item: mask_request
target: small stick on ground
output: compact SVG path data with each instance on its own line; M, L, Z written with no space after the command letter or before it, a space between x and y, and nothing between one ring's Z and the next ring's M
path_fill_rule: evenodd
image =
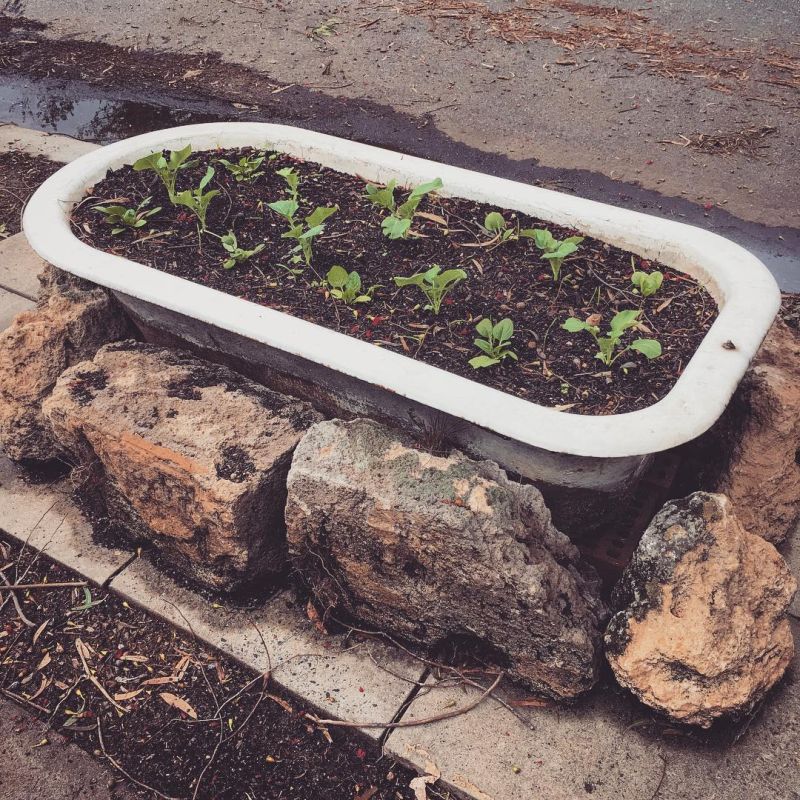
M474 701L461 708L417 720L413 720L383 723L368 722L364 723L330 719L322 719L310 714L305 714L306 718L318 725L326 727L383 728L389 729L421 726L463 715L474 709L492 694L499 684L505 673L500 672L494 682Z

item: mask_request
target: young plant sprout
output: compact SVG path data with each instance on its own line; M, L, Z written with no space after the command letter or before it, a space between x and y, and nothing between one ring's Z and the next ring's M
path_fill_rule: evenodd
M659 271L655 271L648 273L642 271L634 270L631 276L631 282L645 300L657 292L663 283L663 274ZM633 258L631 258L632 263L633 265Z
M232 230L228 230L228 234L220 237L221 245L228 254L228 258L222 263L225 269L230 270L238 264L245 262L264 249L265 244L261 243L252 249L244 249L239 247L236 235Z
M213 178L215 171L213 167L209 166L206 171L197 188L190 190L185 190L176 194L173 200L174 204L184 206L194 213L200 224L200 231L206 231L206 219L208 208L212 199L220 193L219 190L214 189L207 192L203 191Z
M312 240L317 236L323 233L325 228L324 222L334 213L338 210L338 206L326 207L318 207L302 221L296 221L295 216L299 208L298 202L293 199L269 203L268 207L286 220L288 224L288 230L282 234L282 238L295 240L296 244L292 251L295 254L292 259L292 263L297 264L303 259L308 267L312 258Z
M252 183L257 178L265 174L260 168L266 158L265 153L258 156L244 156L237 162L232 162L223 158L217 159L231 174L235 178L236 182L241 182Z
M444 298L458 283L467 278L466 272L461 269L451 269L442 271L440 265L434 264L428 270L409 277L394 277L395 284L401 288L412 285L420 288L430 302L424 306L424 310L432 310L434 314L438 315Z
M112 226L112 235L116 235L128 230L140 229L146 225L148 219L161 211L161 207L146 209L152 198L148 196L134 208L117 204L113 205L94 205L92 209L106 215L103 220Z
M197 161L191 161L187 160L192 151L190 144L180 150L171 150L167 159L162 152L154 152L137 160L131 167L136 171L153 170L161 180L167 190L170 201L175 204L175 189L177 177L179 171L195 165Z
M642 310L625 310L617 313L611 321L609 329L605 336L600 336L600 325L601 319L599 314L593 314L584 321L573 317L568 318L560 327L572 333L587 331L595 340L599 349L595 356L605 365L610 367L621 355L629 350L637 351L650 359L658 358L662 353L662 346L657 340L640 338L635 340L626 346L621 347L621 338L626 331L639 325L639 317Z
M519 224L514 225L510 225L499 212L489 212L485 218L483 226L486 231L495 239L500 243L517 240L521 238L535 238L537 230L529 228L520 229Z
M572 236L560 241L555 239L547 229L537 229L532 232L537 248L543 251L542 258L548 260L550 264L554 282L558 282L563 261L569 255L575 252L578 248L578 244L585 238L581 236Z
M476 331L483 338L475 338L474 345L483 353L469 360L469 365L475 369L489 367L499 364L507 358L518 360L517 354L511 348L511 340L514 334L514 326L511 319L506 318L493 325L491 318L484 318L476 325Z
M299 175L292 167L286 167L276 171L276 174L284 178L288 188L290 197L295 203L299 203Z
M348 272L341 266L335 265L327 272L326 281L329 287L331 296L343 302L347 305L370 302L377 286L369 287L366 292L362 292L362 283L360 275L355 271Z
M393 179L382 188L374 184L367 184L365 188L365 196L371 202L389 212L382 222L382 229L386 237L390 239L403 239L407 237L414 215L419 204L425 196L441 188L443 184L441 179L437 178L427 183L421 184L413 188L404 202L398 206L395 200L394 193L397 183Z

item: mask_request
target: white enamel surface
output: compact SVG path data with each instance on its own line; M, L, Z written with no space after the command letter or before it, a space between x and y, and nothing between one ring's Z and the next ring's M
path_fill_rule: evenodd
M311 360L461 418L531 446L559 453L604 458L649 454L673 447L699 436L718 419L776 315L781 301L777 284L763 264L740 246L702 229L531 186L297 128L263 123L208 123L145 134L98 149L65 166L46 181L30 199L22 224L30 243L43 259L58 267L96 283ZM68 218L70 207L111 170L156 150L177 148L190 142L195 150L223 147L268 147L379 183L394 178L402 185L442 178L443 193L520 211L578 230L688 273L704 283L720 305L720 314L669 395L644 410L602 417L568 414L546 408L325 328L89 247L71 233ZM736 349L722 347L730 339Z

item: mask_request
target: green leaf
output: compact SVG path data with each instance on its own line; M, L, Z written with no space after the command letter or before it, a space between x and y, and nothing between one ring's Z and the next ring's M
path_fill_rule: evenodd
M268 204L268 207L288 220L292 220L299 207L298 203L294 200L280 200Z
M418 273L409 277L398 276L393 278L394 283L400 288L412 285L418 286L422 286L424 279L424 273Z
M348 273L344 268L338 265L334 265L328 272L326 278L327 281L330 286L336 288L341 288L345 286L348 278Z
M573 333L587 330L591 327L584 321L570 316L561 326L562 328Z
M316 207L314 211L304 219L310 228L318 226L325 222L328 218L338 210L338 206L330 206L328 207Z
M493 328L492 334L494 339L500 342L507 342L512 338L514 329L513 323L510 319L506 318L496 324Z
M421 184L413 188L409 196L409 199L420 199L431 192L436 191L442 188L443 184L440 178L437 178L429 182Z
M411 225L411 219L400 219L394 216L387 216L382 223L382 229L384 233L389 239L394 240L404 238Z
M480 355L469 360L469 365L475 369L489 367L500 363L500 360L486 355Z
M445 288L456 282L466 279L467 275L465 271L461 269L449 269L436 276L434 282L441 287Z
M630 349L637 351L645 355L648 359L652 359L660 357L662 353L662 348L659 341L651 339L641 339L641 338L632 342L629 346Z
M634 326L637 322L641 311L637 309L629 309L618 312L612 320L610 326L612 335L620 336L626 330Z
M214 176L215 172L214 167L208 166L205 174L200 181L198 188L199 192L202 192Z
M494 233L497 233L504 230L508 225L500 212L490 212L485 216L484 227L485 229Z
M354 295L361 289L361 278L357 271L353 271L347 276L346 283L346 290Z
M164 160L164 167L166 163L161 152L154 152L146 156L140 158L133 163L132 167L134 171L157 170L159 161Z
M493 332L493 326L492 322L490 318L484 318L476 325L476 329L479 334L487 339L491 339Z
M228 270L232 269L236 264L236 260L232 258L230 258L223 262L223 267Z
M533 232L536 246L541 250L548 251L555 249L556 245L555 240L549 230L543 229L537 229Z
M367 184L365 188L366 196L369 201L389 211L393 211L395 207L394 190L396 186L396 180L390 180L383 189L375 184Z
M475 339L473 344L485 353L491 356L493 352L493 349L489 342L483 339Z

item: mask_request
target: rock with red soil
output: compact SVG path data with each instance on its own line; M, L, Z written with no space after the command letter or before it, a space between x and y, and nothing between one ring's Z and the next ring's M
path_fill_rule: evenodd
M400 434L368 420L333 421L315 425L297 447L289 476L286 513L287 533L293 565L309 584L322 609L335 608L398 637L431 647L449 639L477 641L506 663L510 675L533 689L556 698L572 698L590 689L596 680L597 656L605 614L594 572L580 563L578 550L554 526L538 489L515 483L493 462L477 462L456 451L444 458L416 450Z
M777 544L794 531L800 521L800 336L779 319L773 326L746 375L734 401L734 415L737 419L738 436L732 456L716 486L717 491L727 494L734 506L737 516L745 529Z
M84 467L85 486L96 482L110 517L137 538L150 540L187 578L216 589L229 591L283 569L287 548L283 518L287 475L293 451L307 427L321 418L309 404L279 395L227 369L181 353L127 340L101 348L93 360L76 365L62 375L43 409L61 446Z
M612 605L616 610L605 633L607 658L619 683L630 690L644 703L680 722L708 727L719 717L746 715L783 675L794 654L794 643L786 613L797 587L787 565L772 544L742 528L726 496L699 491L682 500L668 501L650 524L613 594Z
M42 401L49 395L59 375L69 366L93 356L99 347L109 342L132 335L133 331L127 319L103 290L71 281L58 271L46 270L41 277L43 290L36 308L20 313L11 325L0 334L0 447L11 459L44 461L56 456L57 450L41 412Z

